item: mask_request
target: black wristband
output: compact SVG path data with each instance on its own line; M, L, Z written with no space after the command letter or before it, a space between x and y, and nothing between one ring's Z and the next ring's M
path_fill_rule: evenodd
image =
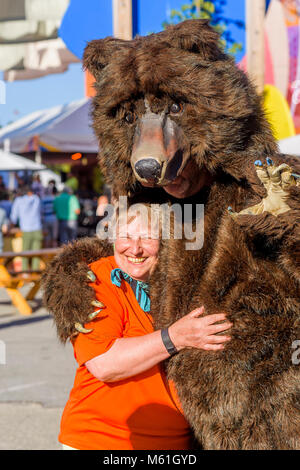
M178 352L169 335L168 328L165 328L161 330L161 335L163 343L167 350L170 355L171 356L177 353L179 353Z

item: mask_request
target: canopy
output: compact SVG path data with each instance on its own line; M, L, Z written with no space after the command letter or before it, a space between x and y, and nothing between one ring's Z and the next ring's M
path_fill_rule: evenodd
M4 140L9 139L9 149L14 152L19 153L41 150L53 152L67 152L98 153L98 144L91 127L90 110L90 98L84 98L84 99L44 110L34 112L4 127L0 131L0 146L4 147Z
M293 155L300 156L300 135L296 135L286 139L281 140L278 142L280 151L281 153Z
M77 58L67 49L65 44L58 36L58 29L65 11L69 4L69 0L1 0L0 17L0 69L4 71L4 79L8 81L30 79L47 75L51 73L60 73L66 71L70 63L79 62Z
M6 151L0 150L0 171L19 171L24 170L37 171L46 169L46 165L39 164L28 159L14 154Z

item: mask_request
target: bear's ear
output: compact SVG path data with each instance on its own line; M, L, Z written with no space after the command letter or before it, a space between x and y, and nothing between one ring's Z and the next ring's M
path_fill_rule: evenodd
M174 26L169 26L166 31L169 36L169 40L172 45L181 49L189 51L189 52L198 53L206 60L217 60L226 57L220 45L220 36L209 24L209 20L205 19L195 19L193 20L187 20Z
M129 41L118 39L111 37L106 37L108 38L97 40L93 40L88 43L84 51L83 58L83 69L88 71L97 79L102 71L108 64L111 60L114 54L121 49L129 47Z

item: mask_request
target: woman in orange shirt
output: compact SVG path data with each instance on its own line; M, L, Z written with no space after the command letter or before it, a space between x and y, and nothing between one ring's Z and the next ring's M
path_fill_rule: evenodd
M214 324L225 319L225 314L218 314L201 317L205 308L196 309L177 321L167 329L154 331L146 282L155 267L157 261L159 246L159 239L149 238L149 225L144 223L141 217L136 216L126 226L119 226L115 243L114 256L100 259L89 266L95 275L95 281L91 284L95 290L97 300L103 302L106 307L85 327L89 329L87 334L81 333L73 340L74 354L79 366L77 370L74 384L62 416L59 440L65 449L98 450L182 450L191 448L191 431L183 415L173 383L166 379L162 366L162 361L186 347L193 347L208 350L221 350L230 337L216 334L231 327L231 323Z

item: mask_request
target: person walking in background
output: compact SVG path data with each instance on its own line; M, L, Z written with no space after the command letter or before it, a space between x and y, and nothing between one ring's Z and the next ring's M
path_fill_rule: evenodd
M80 207L79 202L76 196L74 195L72 190L67 186L65 186L61 194L55 198L53 205L55 214L56 214L59 224L59 240L61 244L64 244L74 240L77 238L78 222L77 220L80 213Z
M114 202L111 189L108 185L104 184L102 193L98 199L97 201L96 216L96 220L97 224L104 219L107 214L107 209L108 205L113 204ZM105 221L102 223L102 226L107 226L109 222Z
M53 178L52 180L49 180L48 184L46 189L51 191L54 196L56 196L56 195L58 191L56 186L56 182Z
M37 195L41 198L43 196L44 192L44 188L41 182L40 176L38 173L33 176L33 179L31 187L33 191L33 193Z
M10 218L12 224L17 225L17 222L22 232L23 247L23 251L39 250L42 246L43 235L42 233L41 210L41 202L39 196L35 195L31 187L27 186L24 189L24 195L16 198L12 206ZM40 262L39 258L33 258L32 263L32 270L39 270L40 266ZM22 260L22 267L24 271L28 270L28 260L24 257Z
M49 185L45 190L43 197L41 198L42 212L42 219L44 235L44 248L53 248L57 246L58 234L58 221L54 209L54 202L55 198L54 193L54 188L52 188Z
M7 191L2 192L0 188L0 208L4 209L6 213L7 218L11 217L10 216L12 205L12 203L10 199L9 200L9 195Z
M4 181L3 182L3 177L4 176L0 175L0 191L2 191L2 192L6 191L6 187Z
M107 205L111 203L112 201L112 197L111 188L106 184L104 184L102 193L97 202L96 216L104 218L105 212Z
M67 175L67 179L65 183L65 187L66 186L72 190L74 192L76 192L78 189L79 184L78 180L75 175L71 172L70 171Z
M3 233L6 233L8 228L8 221L6 213L4 209L0 207L0 252L4 251L3 250Z

